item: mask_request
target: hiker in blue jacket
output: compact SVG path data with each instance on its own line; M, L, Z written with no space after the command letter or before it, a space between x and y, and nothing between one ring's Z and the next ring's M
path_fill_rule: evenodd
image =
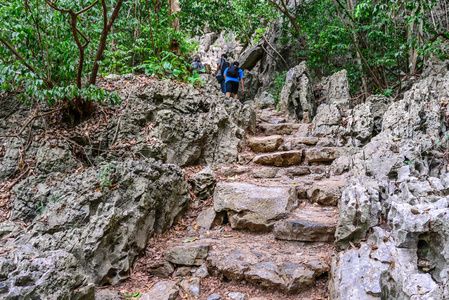
M243 94L244 92L244 82L243 78L244 78L243 72L239 67L239 63L234 61L233 65L227 68L226 69L223 74L225 79L226 89L226 95L227 97L231 97L231 93L235 99L239 99L238 98L239 80L241 83L241 90Z

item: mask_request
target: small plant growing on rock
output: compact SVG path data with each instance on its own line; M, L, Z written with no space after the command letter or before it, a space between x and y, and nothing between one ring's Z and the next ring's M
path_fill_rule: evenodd
M140 293L139 292L135 293L126 293L125 291L124 295L126 298L126 300L131 300L136 299L140 297Z
M101 187L109 187L112 185L113 181L113 177L115 172L116 166L117 165L111 164L103 164L100 168L99 173L97 178L98 178Z

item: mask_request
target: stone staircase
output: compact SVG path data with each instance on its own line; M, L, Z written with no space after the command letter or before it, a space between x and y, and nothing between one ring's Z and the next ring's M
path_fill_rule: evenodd
M279 112L272 110L264 110L257 115L257 136L248 137L248 145L244 152L239 154L239 164L214 169L218 179L213 198L213 207L201 212L197 219L195 228L190 228L185 236L169 241L167 246L177 248L180 255L191 256L190 260L195 262L194 266L206 265L209 273L223 282L234 281L251 285L262 292L264 297L256 299L322 299L316 296L325 294L331 257L334 253L334 237L338 216L337 206L345 180L344 173L333 170L332 162L340 156L346 154L346 149L329 146L330 142L323 138L309 136L310 124L287 123ZM208 253L204 255L191 254L191 248L207 245ZM200 295L199 299L210 299L205 295ZM168 260L176 266L180 262ZM185 239L190 237L192 241L187 244ZM224 299L228 299L223 291Z
M331 165L334 160L346 153L347 149L335 147L328 147L329 141L308 135L312 124L287 123L278 111L266 110L258 114L257 136L248 137L248 147L239 157L240 165L217 170L222 177L215 190L214 199L214 209L217 213L226 212L231 228L239 232L240 240L225 244L222 251L211 251L208 260L215 274L237 280L245 279L249 283L265 288L275 289L287 294L295 294L305 292L328 272L330 258L333 253L333 244L338 214L337 206L345 181L344 174L332 175Z

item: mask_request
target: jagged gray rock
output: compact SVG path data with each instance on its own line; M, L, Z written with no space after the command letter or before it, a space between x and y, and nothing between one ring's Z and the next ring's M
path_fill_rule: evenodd
M141 300L152 300L156 299L161 300L174 300L178 297L179 293L179 291L177 287L177 282L175 281L164 281L156 283L147 293L146 293L142 295Z
M215 173L213 171L210 167L206 167L206 168L194 175L189 181L192 185L195 195L200 199L206 199L213 195L214 189L217 182Z
M288 113L289 116L295 120L301 120L306 123L310 123L316 114L317 107L313 92L312 80L308 70L306 62L302 62L302 63L288 71L286 75L286 80L280 95L279 103L282 110Z
M77 168L77 163L67 145L51 145L47 143L37 151L36 160L36 169L38 174L47 174L53 172L61 172L63 173Z
M239 150L244 146L246 133L255 131L255 112L250 106L241 104L237 99L226 99L222 96L214 95L204 95L194 88L182 88L178 85L169 81L164 81L150 87L139 97L146 97L153 101L157 108L157 112L154 117L156 122L156 128L151 134L167 145L167 162L184 166L199 163L205 163L209 165L219 165L236 162Z
M201 245L185 246L181 246L175 247L164 253L164 258L168 261L175 264L179 265L192 266L199 266L204 263L205 259L207 258L210 247L210 244L199 244Z
M164 164L152 160L138 161L128 160L117 164L113 180L115 187L98 189L98 170L88 169L71 175L59 181L50 182L50 177L30 177L18 186L13 213L16 217L27 216L25 209L36 211L39 207L27 207L29 203L36 205L35 188L40 189L38 196L42 206L38 215L24 233L2 245L3 250L13 247L18 252L12 256L6 252L1 257L6 268L0 276L6 279L2 282L8 286L0 295L6 299L11 299L18 293L25 296L44 298L50 290L64 292L69 299L76 287L87 288L88 284L114 284L127 277L132 263L145 247L150 236L155 232L162 232L171 227L186 209L190 198L182 170L178 166ZM16 285L17 277L34 271L33 278L24 285ZM22 256L31 258L29 262L15 260L14 255L18 257ZM46 261L41 266L34 266L40 262L32 257L41 257ZM50 273L45 265L53 266ZM38 284L44 280L48 286Z

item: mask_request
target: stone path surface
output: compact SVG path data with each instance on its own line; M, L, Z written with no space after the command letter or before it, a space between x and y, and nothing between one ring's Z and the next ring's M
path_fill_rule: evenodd
M239 164L203 171L200 178L210 185L210 178L219 179L213 193L211 206L201 212L193 226L186 227L185 234L166 240L164 258L171 264L159 263L152 270L159 274L175 272L170 277L181 280L178 289L181 293L172 292L170 297L164 295L165 299L180 299L197 295L193 299L233 299L232 293L244 292L240 299L324 299L329 269L334 249L334 238L338 216L338 203L346 179L342 169L332 163L349 150L335 147L326 138L310 136L310 124L287 122L282 114L274 110L267 109L258 112L256 135L247 137L247 147L239 156ZM242 290L214 290L208 294L201 291L201 282L205 282L213 277L223 283L237 283L257 291L256 296ZM173 287L169 280L163 292ZM198 194L207 195L209 191L205 188Z

